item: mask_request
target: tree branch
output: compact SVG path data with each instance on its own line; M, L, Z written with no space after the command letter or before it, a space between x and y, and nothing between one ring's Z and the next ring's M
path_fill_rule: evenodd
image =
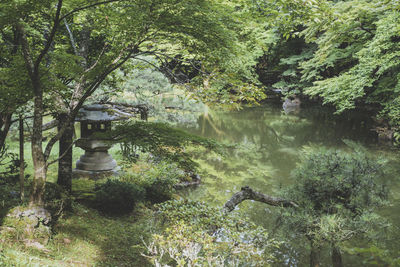
M125 0L107 0L109 1L104 1L95 3L85 6L77 8L69 12L60 18L59 17L59 21L63 20L76 12L93 7L103 4L107 4L108 3L124 1Z
M71 29L70 29L66 19L64 17L64 23L68 32L70 39L71 45L74 51L74 54L78 56L78 52L76 46L74 37L72 32Z
M63 158L77 141L79 141L77 140L79 139L75 140L69 145L68 149L65 150L63 154L56 159L46 164L46 168L47 167L53 164Z
M68 121L67 119L60 128L56 135L51 138L47 144L45 149L44 156L47 161L53 146L61 137L68 125L70 123L73 121L79 110L88 97L92 95L94 91L98 88L107 76L112 72L124 64L132 55L136 49L134 48L124 57L122 57L123 51L120 53L116 59L114 59L109 68L100 75L91 85L88 89L79 100L76 106L72 110L68 117ZM124 49L125 52L128 49ZM126 47L129 48L130 46Z
M224 212L229 212L233 210L239 204L245 200L254 200L260 202L265 203L269 205L283 207L293 207L297 208L298 206L297 204L292 201L280 198L274 197L255 191L248 186L246 186L241 188L241 191L238 192L233 195L230 200L229 200L224 204L223 209Z
M55 119L51 121L42 125L42 130L45 131L52 129L56 127L57 127L57 126L59 122L57 119Z
M50 48L56 33L58 27L60 22L60 19L59 19L63 2L63 0L58 0L56 14L54 21L54 23L50 34L46 41L45 47L43 49L36 60L34 66L34 72L37 73L38 73L39 69L39 66L42 60L47 53Z
M22 49L22 52L27 70L27 71L33 83L35 79L34 78L33 71L34 73L34 64L29 47L29 44L26 35L24 27L23 28L22 24L18 23L16 26L18 31L20 32L19 38L20 36L20 41Z

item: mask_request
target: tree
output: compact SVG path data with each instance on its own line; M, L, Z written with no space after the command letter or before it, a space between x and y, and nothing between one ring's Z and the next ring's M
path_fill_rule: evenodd
M306 237L310 242L311 247L310 260L310 266L319 266L319 252L323 244L330 244L332 251L332 263L334 267L343 266L340 251L340 247L343 242L354 237L368 234L378 225L383 225L384 221L375 212L376 208L387 204L387 191L381 181L383 163L366 155L361 148L355 146L354 152L350 153L342 151L328 150L324 148L305 151L300 163L293 173L293 178L297 182L286 191L285 197L295 202L299 207L285 209L282 215L287 227Z
M351 1L305 1L305 5L296 1L275 1L271 3L264 1L259 1L260 11L270 15L265 18L277 31L277 37L280 41L269 51L265 52L264 59L259 66L261 73L268 73L272 71L280 76L280 81L274 84L268 84L289 94L297 94L301 93L320 100L325 104L334 105L337 113L360 107L367 107L386 120L396 132L399 128L399 94L398 96L400 62L398 58L400 49L399 42L399 4L395 1L375 1L353 0ZM291 43L298 43L298 47L292 48ZM266 68L262 66L269 64Z
M146 54L161 56L172 56L178 53L201 62L204 71L218 65L222 67L219 72L228 75L232 69L221 63L233 62L234 55L239 54L237 36L234 30L235 21L230 17L234 10L232 5L207 1L146 0L134 1L121 0L95 1L88 3L84 1L61 0L33 1L22 1L7 0L1 4L2 13L0 19L0 26L7 31L15 29L18 42L17 53L24 65L17 69L23 73L33 97L34 107L32 142L32 155L35 172L30 203L41 205L43 201L43 195L50 152L57 140L66 140L67 144L60 144L62 153L66 155L71 145L70 136L71 125L80 107L105 82L112 82L114 71L123 65L129 70L128 60ZM52 137L43 150L43 115L47 108L60 120L58 133ZM238 90L234 93L239 96L249 94L254 100L255 91ZM219 87L221 93L227 89Z

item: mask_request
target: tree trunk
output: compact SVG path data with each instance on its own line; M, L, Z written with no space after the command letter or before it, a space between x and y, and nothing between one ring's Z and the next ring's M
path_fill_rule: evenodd
M4 114L2 110L2 114L0 116L0 150L4 147L6 138L8 134L11 124L12 115L13 114L9 113Z
M59 141L59 146L58 177L57 184L63 187L66 191L71 192L72 182L72 147L74 131L74 124L70 123L64 132ZM58 120L60 123L68 119L68 114L59 114Z
M315 246L311 240L311 244L310 261L310 267L319 267L320 265L320 251L319 247Z
M20 197L22 203L24 200L24 184L25 176L24 171L25 167L24 156L24 128L22 116L20 116L19 121L19 150L20 170L19 174L20 188Z
M31 141L32 153L32 157L34 169L34 174L33 185L31 194L30 199L30 205L32 206L36 205L40 206L43 205L43 198L45 186L47 169L46 160L44 156L42 145L42 135L43 113L43 95L39 92L34 99L34 108L33 129Z
M343 266L341 254L340 249L336 246L332 246L332 263L333 267L341 267Z

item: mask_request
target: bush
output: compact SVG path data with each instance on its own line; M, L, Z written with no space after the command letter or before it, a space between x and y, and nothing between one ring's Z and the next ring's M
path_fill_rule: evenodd
M153 203L160 203L171 199L174 192L175 192L174 185L178 183L184 176L184 172L175 164L168 163L164 162L159 163L154 165L150 168L142 171L138 173L128 173L121 177L121 180L130 183L138 184L144 188L146 193L146 200L147 200Z
M149 242L145 244L146 248L144 255L156 266L270 266L270 262L274 259L274 252L279 243L269 237L264 228L258 227L253 223L234 214L225 214L218 209L199 202L183 200L166 201L156 206L155 227L156 232Z
M95 203L98 209L106 213L113 214L123 214L132 211L136 203L144 198L144 189L138 185L116 180L107 180L107 182L100 185L96 185L95 190Z
M0 183L1 185L8 184L16 184L19 180L19 166L20 164L19 155L15 153L8 153L6 149L6 148L1 149L0 147L0 166L2 167L0 170Z
M324 245L330 245L332 250L332 260L341 261L340 248L344 242L354 237L361 237L377 233L389 225L376 212L378 208L389 204L387 188L382 182L384 175L384 161L367 154L362 147L354 143L345 141L354 150L350 152L323 148L305 150L297 167L293 173L293 177L296 183L288 188L284 197L298 203L298 208L286 208L282 213L287 232L293 237L294 233L304 235L310 241L311 251L310 255L313 262L318 260L316 256Z

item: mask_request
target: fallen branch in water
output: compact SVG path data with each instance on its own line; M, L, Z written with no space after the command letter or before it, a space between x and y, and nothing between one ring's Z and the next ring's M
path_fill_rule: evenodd
M232 211L235 207L243 201L246 200L252 200L268 204L274 206L289 207L293 207L297 208L298 206L297 204L292 201L280 198L274 197L255 191L251 188L249 186L241 187L241 191L238 192L233 195L224 205L223 210L224 212L228 212Z

